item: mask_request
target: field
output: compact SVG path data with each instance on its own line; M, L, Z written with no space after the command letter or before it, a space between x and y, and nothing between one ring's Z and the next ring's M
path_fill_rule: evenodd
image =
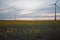
M0 20L0 40L60 40L60 21L51 21L53 20L49 21L24 21L14 20L10 20L6 21Z

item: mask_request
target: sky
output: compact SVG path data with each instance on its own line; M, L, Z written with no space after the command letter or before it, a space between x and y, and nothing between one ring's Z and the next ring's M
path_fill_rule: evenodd
M55 6L52 4L55 4L56 0L0 0L0 20L54 20L54 19L55 13L54 15L55 11ZM58 0L57 4L58 8L56 8L57 10L56 9L57 13L57 20L60 20L60 3L59 5L60 0Z

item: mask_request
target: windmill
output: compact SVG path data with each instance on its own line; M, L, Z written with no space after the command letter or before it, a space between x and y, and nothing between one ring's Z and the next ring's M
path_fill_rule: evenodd
M53 4L55 7L55 22L56 20L56 8L58 7L57 4L58 0Z

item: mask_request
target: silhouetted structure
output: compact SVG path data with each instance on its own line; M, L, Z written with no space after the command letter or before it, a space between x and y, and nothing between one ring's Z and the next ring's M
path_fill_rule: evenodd
M55 5L55 22L56 20L56 9L58 0L54 3L56 4L52 4Z

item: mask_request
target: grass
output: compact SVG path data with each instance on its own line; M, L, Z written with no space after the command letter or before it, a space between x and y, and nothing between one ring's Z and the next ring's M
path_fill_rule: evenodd
M49 21L17 21L19 20L11 21L13 20L5 21L1 20L0 23L0 40L60 40L60 21L51 21L53 20Z
M14 24L17 25L21 25L25 24L30 25L41 24L52 24L57 23L55 24L60 24L60 21L23 21L15 20L17 21L11 20L6 20L8 21L4 20L6 21L1 20L0 23L0 28L2 26Z

